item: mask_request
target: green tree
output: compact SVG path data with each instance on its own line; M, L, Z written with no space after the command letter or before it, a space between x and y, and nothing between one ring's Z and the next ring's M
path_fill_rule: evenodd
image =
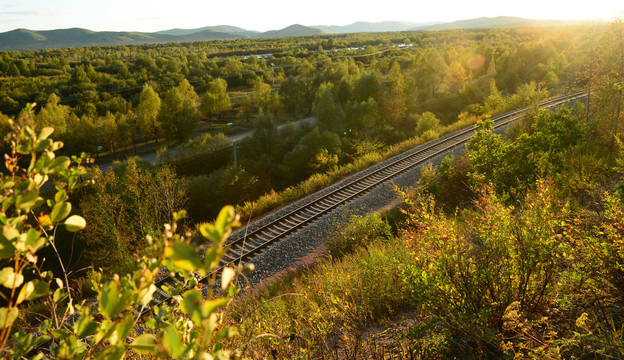
M157 120L160 128L168 140L182 143L190 137L196 129L199 119L199 114L195 106L197 102L197 96L188 81L184 80L179 86L169 90L163 99Z
M253 90L254 92L254 100L258 107L262 113L268 113L269 107L271 103L271 86L265 83L261 80L254 82Z
M279 92L282 105L287 114L295 118L299 112L303 110L305 102L305 85L297 79L290 77L288 77L280 83Z
M292 172L300 177L301 173L308 175L316 173L321 173L330 169L338 164L342 153L341 148L341 141L338 135L328 131L321 131L316 127L303 137L291 152L286 155L285 160Z
M63 105L59 105L60 98L54 93L49 96L47 103L35 117L36 130L39 130L45 127L50 127L54 128L57 135L62 136L67 132L67 120L71 113L71 107Z
M333 85L329 83L324 83L319 88L315 104L315 113L318 127L322 130L328 130L336 132L341 132L346 129L345 118L345 113L341 106L334 99Z
M435 131L439 130L440 126L440 121L432 112L426 112L416 116L416 125L415 134L418 136L422 136L426 132L431 130Z
M208 88L201 101L200 110L203 116L210 118L218 117L231 109L231 102L227 90L227 82L223 79L215 79L208 84Z
M383 120L388 124L398 129L403 129L403 120L407 111L407 91L403 74L402 74L400 65L395 61L389 71L387 89L384 93L382 104L382 110ZM404 129L404 131L408 131L408 129Z
M383 91L379 73L375 72L368 72L363 74L356 80L354 92L357 100L360 101L366 101L370 98L374 99L379 105Z
M143 88L140 95L137 111L138 126L146 133L151 133L158 142L158 125L157 120L161 105L161 100L157 93L153 89L152 87L147 84ZM147 136L144 134L145 140L147 144Z
M120 141L118 132L117 123L114 115L108 112L105 116L100 118L98 124L98 132L99 138L113 153L114 158L117 159L116 149L120 145Z

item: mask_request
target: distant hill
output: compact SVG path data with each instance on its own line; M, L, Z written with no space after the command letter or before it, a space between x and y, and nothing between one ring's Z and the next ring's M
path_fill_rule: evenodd
M481 28L523 27L534 26L553 26L583 23L582 21L534 20L515 17L500 16L491 18L484 17L445 23L417 23L390 21L374 23L368 22L356 22L352 24L343 26L316 26L310 27L297 24L278 30L259 32L228 25L210 26L193 29L171 29L152 33L140 32L99 32L78 28L40 31L21 29L0 33L0 51L17 51L33 49L58 48L93 46L131 45L138 44L222 40L245 38L272 37L283 37L341 33L368 32L376 32Z
M257 36L261 32L248 30L238 27L226 25L221 25L217 26L208 26L200 28L192 29L181 29L179 28L155 32L159 34L176 35L187 35L202 32L207 30L212 31L240 35L243 37L252 37Z
M556 26L578 24L583 22L579 20L571 20L567 21L563 20L541 20L527 19L518 17L502 16L497 17L484 17L457 21L426 26L420 26L409 29L412 30L436 30L457 29L480 28L498 28L519 27L542 26Z
M293 25L280 30L269 31L261 33L231 26L215 26L196 29L173 29L154 33L132 32L99 32L78 28L42 31L37 31L25 29L18 29L0 34L0 51L10 51L33 50L52 48L60 48L94 46L133 45L139 44L223 40L254 37L272 37L295 36L323 34L323 30L297 25Z
M36 49L55 48L81 47L88 46L102 46L123 45L155 43L199 41L220 40L240 38L242 36L233 34L207 30L187 35L174 35L154 33L130 32L96 32L84 29L76 28L69 29L42 31L36 31L24 29L19 29L3 33L0 33L0 51L8 51Z
M267 31L259 34L255 37L283 37L294 36L317 35L322 34L325 32L320 29L309 27L297 24L295 24L279 30Z
M429 26L436 23L433 22L425 23L399 22L395 21L386 21L384 22L379 22L375 23L367 22L356 22L352 24L343 26L328 26L324 25L312 26L311 27L320 29L330 34L343 33L373 32L405 31L415 27Z

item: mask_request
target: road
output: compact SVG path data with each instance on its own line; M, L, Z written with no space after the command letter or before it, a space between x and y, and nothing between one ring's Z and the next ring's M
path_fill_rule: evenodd
M237 142L251 135L254 130L250 130L250 131L228 137L230 145ZM158 163L157 153L151 153L139 156L144 160L145 160L154 165ZM316 125L316 117L309 117L295 122L296 126L298 127L302 126L306 123L312 126ZM112 166L112 162L109 163L101 164L98 166L103 173L109 170ZM181 146L167 151L169 157L174 158L175 154L180 150ZM288 125L289 124L283 124L278 126L278 130L279 130Z

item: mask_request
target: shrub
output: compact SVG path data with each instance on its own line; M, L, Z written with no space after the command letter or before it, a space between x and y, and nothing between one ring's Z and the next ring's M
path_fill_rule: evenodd
M353 252L356 248L379 241L386 241L392 237L392 231L390 225L386 222L377 214L372 214L364 216L353 215L347 221L340 224L336 224L336 230L327 238L324 241L330 252L333 257L338 258L346 254Z
M142 257L135 272L124 276L114 275L110 281L102 281L102 273L95 273L93 284L98 297L97 310L84 302L77 302L69 290L69 281L65 272L56 278L50 271L43 272L36 252L49 245L55 249L57 227L62 226L74 232L85 228L85 220L78 215L71 215L72 207L69 201L72 191L89 183L80 181L80 177L86 173L80 166L81 158L56 157L54 153L63 146L48 137L55 131L47 126L37 133L33 130L30 106L8 136L12 151L6 155L6 163L9 174L1 177L2 190L0 194L2 231L0 238L0 257L6 265L0 272L0 284L11 291L0 311L0 347L5 350L4 357L41 359L48 350L51 357L59 359L120 359L132 352L157 357L230 359L232 352L223 349L223 340L236 335L236 329L224 325L218 311L226 307L238 288L231 282L240 274L242 269L224 268L221 274L221 294L213 297L211 290L206 300L202 294L201 278L208 275L209 290L214 285L219 261L226 251L224 247L225 241L238 221L232 207L223 208L214 224L201 224L198 229L212 244L201 254L187 241L191 233L179 234L177 224L184 216L184 212L174 213L172 225L166 224L157 237L146 237L147 245L165 249L155 258ZM172 304L162 303L153 309L157 319L147 319L141 332L133 331L139 317L133 311L143 312L152 299L161 270L175 276L183 283L175 289L162 289L175 299ZM24 331L12 332L13 325L25 305L36 300L46 305L51 315L38 326L39 337ZM54 196L47 199L42 198L42 190L50 177L54 177ZM53 340L45 349L37 347L48 340ZM78 167L70 166L73 161Z

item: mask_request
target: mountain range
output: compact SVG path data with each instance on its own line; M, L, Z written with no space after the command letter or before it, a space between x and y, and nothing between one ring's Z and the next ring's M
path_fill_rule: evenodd
M172 29L150 33L144 32L113 32L107 31L99 32L78 28L40 31L21 29L0 33L0 51L19 51L32 49L59 48L93 46L132 45L137 44L223 40L245 38L255 38L278 37L344 33L431 30L478 28L522 27L535 26L552 26L581 23L581 21L536 20L513 17L500 16L491 18L481 18L442 23L437 22L417 23L390 21L374 23L368 22L357 22L344 26L306 26L295 24L282 29L263 32L254 31L227 25L213 26L191 29Z

